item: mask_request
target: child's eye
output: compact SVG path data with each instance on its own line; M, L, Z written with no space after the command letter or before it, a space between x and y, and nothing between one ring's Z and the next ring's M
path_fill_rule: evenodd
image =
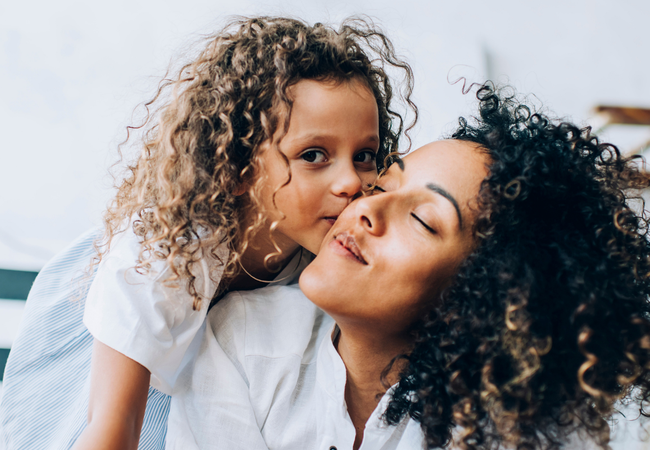
M376 158L376 154L374 152L370 151L364 151L359 153L354 156L354 162L363 163L369 163L373 162Z
M312 163L321 163L326 161L327 159L323 151L317 150L309 150L301 155L301 158L306 161Z

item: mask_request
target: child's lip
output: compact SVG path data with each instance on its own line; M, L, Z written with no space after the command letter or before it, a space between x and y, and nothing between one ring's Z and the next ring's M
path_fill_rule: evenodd
M334 216L325 216L324 219L325 220L328 222L330 226L333 225L336 221L338 217L338 215Z

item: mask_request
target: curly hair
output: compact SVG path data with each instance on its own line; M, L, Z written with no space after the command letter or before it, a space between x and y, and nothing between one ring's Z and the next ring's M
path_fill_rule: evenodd
M650 394L650 248L647 217L630 207L649 183L634 157L624 157L615 146L600 141L588 128L552 119L519 102L511 91L486 84L478 89L479 115L471 121L461 118L452 139L476 143L490 156L489 173L479 192L475 228L476 248L461 266L450 287L431 303L437 305L416 327L416 341L384 417L393 425L407 414L420 422L429 449L454 443L465 449L517 448L559 448L576 436L585 435L604 448L609 440L609 423L617 401L624 400L637 405L642 416Z
M98 253L97 263L108 249L114 236L125 230L132 219L135 232L143 239L137 269L147 270L154 259L165 259L173 272L167 282L184 279L197 309L202 301L194 285L193 265L207 255L217 256L216 247L226 244L230 250L230 259L216 266L225 266L224 277L232 276L249 240L265 224L259 196L263 177L257 176L259 167L258 148L263 141L271 139L276 131L288 128L292 102L287 90L302 79L329 81L362 80L372 92L378 105L380 145L377 160L380 165L387 154L397 150L399 137L405 128L403 118L393 107L394 91L386 71L388 67L403 71L405 80L400 96L417 116L417 110L411 101L412 73L408 64L397 57L391 41L370 21L356 18L345 20L338 31L319 23L311 26L299 20L277 17L234 18L225 28L208 38L205 46L194 60L181 68L176 76L161 83L155 97L145 105L148 112L143 127L128 127L128 131L145 129L141 154L135 163L127 167L127 173L104 216L106 232L102 243L97 245ZM236 195L246 191L247 196Z

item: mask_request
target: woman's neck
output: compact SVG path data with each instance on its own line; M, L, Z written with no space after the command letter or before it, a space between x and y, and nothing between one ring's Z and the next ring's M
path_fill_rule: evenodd
M380 333L342 327L337 340L337 350L346 367L347 377L345 392L345 399L348 412L355 427L356 435L353 449L358 449L361 444L366 423L389 386L397 382L403 365L401 361L396 362L388 373L383 381L381 375L395 357L408 352L412 346L409 338L380 336Z

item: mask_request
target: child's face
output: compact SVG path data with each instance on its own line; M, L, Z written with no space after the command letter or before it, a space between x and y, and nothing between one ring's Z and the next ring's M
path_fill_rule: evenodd
M339 83L323 81L302 80L290 88L289 93L294 100L288 131L279 144L279 149L288 159L292 179L286 186L282 186L287 180L288 170L285 162L268 140L262 144L260 155L263 173L266 177L262 201L267 212L272 220L280 220L274 237L284 251L291 251L297 244L316 254L323 239L339 215L363 186L373 183L377 175L375 156L379 146L379 132L377 104L369 88L360 81L354 80ZM276 209L273 204L273 194L276 190L275 201ZM275 140L282 133L276 133Z

